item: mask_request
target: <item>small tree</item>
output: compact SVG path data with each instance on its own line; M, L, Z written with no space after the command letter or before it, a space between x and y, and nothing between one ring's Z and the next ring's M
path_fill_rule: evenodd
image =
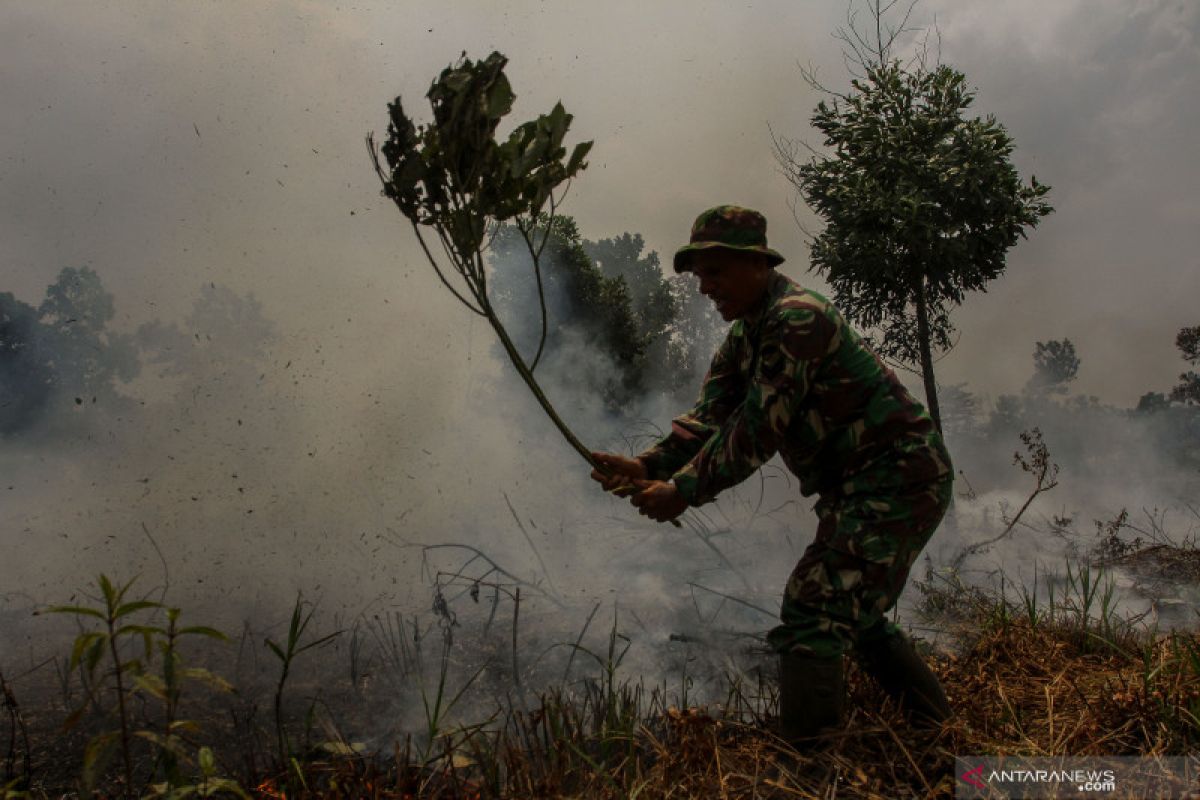
M876 344L881 354L920 368L931 413L941 428L933 364L935 351L948 349L951 343L950 309L1003 273L1007 250L1053 208L1043 200L1050 188L1033 179L1025 186L1011 162L1013 140L994 117L970 118L965 115L975 98L962 73L946 65L929 66L923 56L907 67L892 57L892 47L905 26L888 27L882 18L893 4L874 0L868 5L875 22L872 36L856 30L852 14L849 29L841 31L851 63L863 69L846 94L833 93L818 104L811 123L823 134L830 156L813 151L810 159L801 161L794 143L777 141L777 154L793 184L826 225L812 242L812 267L827 276L838 303L850 319L868 328L882 329Z
M1066 394L1068 384L1076 379L1080 363L1074 345L1068 338L1060 341L1037 342L1033 356L1034 360L1035 372L1026 385L1026 390L1035 394Z
M1170 399L1175 402L1185 403L1189 405L1200 404L1200 374L1193 370L1189 370L1179 376L1180 383L1171 390ZM1194 367L1200 366L1200 326L1182 328L1176 339L1176 345L1185 360Z

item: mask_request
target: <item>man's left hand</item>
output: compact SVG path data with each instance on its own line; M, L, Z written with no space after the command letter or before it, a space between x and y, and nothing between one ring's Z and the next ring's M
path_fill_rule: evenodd
M632 504L638 508L640 514L659 522L665 522L673 520L681 514L689 506L673 483L653 480L634 480L633 484L638 491L631 499Z

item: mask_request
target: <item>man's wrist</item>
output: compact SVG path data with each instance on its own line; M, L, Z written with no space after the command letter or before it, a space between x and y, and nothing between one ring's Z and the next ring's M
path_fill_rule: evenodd
M676 473L670 478L670 482L675 488L680 497L692 507L700 504L695 502L696 498L697 481L695 475L686 468Z
M643 455L634 456L634 460L640 465L643 479L653 479L653 475L651 465Z

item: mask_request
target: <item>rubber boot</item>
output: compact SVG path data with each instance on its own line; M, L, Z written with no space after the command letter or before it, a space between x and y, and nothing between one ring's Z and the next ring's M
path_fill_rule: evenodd
M936 676L916 651L909 639L901 633L895 633L858 646L857 652L861 666L905 712L911 723L919 725L938 725L948 720L952 713L948 700Z
M805 745L806 741L842 724L845 704L843 657L821 658L799 653L780 654L779 717L781 738L793 745Z

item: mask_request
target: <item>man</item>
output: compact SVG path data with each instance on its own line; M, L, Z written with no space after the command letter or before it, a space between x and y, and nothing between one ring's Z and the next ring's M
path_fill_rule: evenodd
M909 570L943 515L951 495L952 469L940 435L924 409L866 345L831 303L774 270L784 257L766 246L766 220L758 212L735 206L718 206L698 216L688 244L674 255L675 272L692 272L699 280L699 291L713 301L722 318L733 323L708 372L694 409L674 420L670 434L635 459L607 453L593 454L608 474L593 470L592 477L610 490L631 479L637 491L631 499L642 515L665 522L746 479L777 452L799 480L803 496L817 495L818 531L786 584L779 625L769 632L768 642L780 655L780 725L785 739L799 741L841 724L844 711L843 653L853 649L863 666L915 721L939 723L951 713L940 684L903 634L885 618L906 583Z

